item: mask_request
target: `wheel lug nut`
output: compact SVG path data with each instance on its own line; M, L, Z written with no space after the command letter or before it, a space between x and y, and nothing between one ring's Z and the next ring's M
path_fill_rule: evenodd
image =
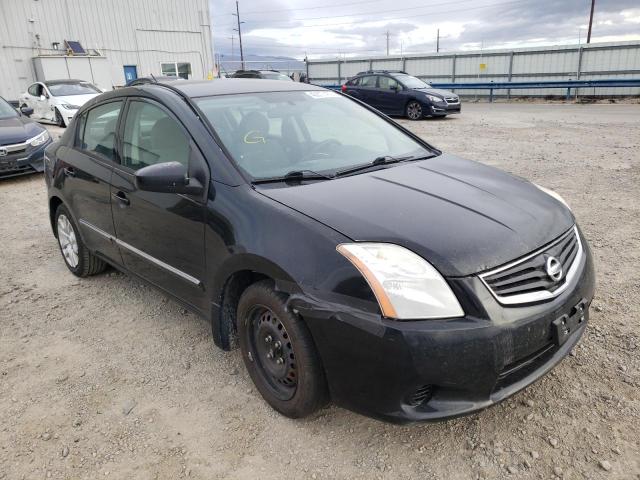
M269 335L264 339L266 343L269 343L273 341L271 340L273 340L271 335Z
M276 361L277 364L283 364L284 362L283 358L281 357L279 357Z
M276 341L274 344L274 348L277 349L281 348L282 345L280 341Z
M273 358L274 354L273 356L273 351L271 350L267 353L266 357L270 359Z

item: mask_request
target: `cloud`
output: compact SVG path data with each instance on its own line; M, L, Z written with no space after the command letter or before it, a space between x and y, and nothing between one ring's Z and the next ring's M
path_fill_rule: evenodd
M414 0L407 4L388 0L353 1L321 0L278 0L267 3L257 0L240 0L244 49L246 53L265 55L282 55L300 58L305 56L320 57L382 55L386 48L386 31L390 31L390 47L393 53L406 52L414 53L435 51L436 30L440 29L441 49L449 51L478 48L512 48L516 47L576 43L579 37L585 38L590 6L589 0L429 0L426 3ZM640 11L637 0L597 0L592 41L640 40ZM217 52L230 53L232 34L236 37L236 52L238 43L235 21L235 2L231 0L211 2L215 48Z

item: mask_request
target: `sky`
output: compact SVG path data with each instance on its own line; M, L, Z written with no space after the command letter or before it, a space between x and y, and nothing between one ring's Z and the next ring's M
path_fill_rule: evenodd
M239 0L244 55L286 56L301 59L384 55L386 51L386 34L388 30L390 54L430 53L435 51L438 28L440 32L440 51L474 50L496 48L512 48L584 43L586 39L591 0L408 0L401 2L389 0ZM596 0L592 38L592 42L610 42L640 39L640 0ZM234 54L238 54L238 36L236 31L235 0L210 0L215 51L229 56L232 52L232 34L234 38Z

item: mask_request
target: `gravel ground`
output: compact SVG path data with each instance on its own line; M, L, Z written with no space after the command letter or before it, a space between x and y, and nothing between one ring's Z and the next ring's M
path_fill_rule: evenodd
M454 154L492 164L561 192L572 206L594 251L598 284L589 328L578 348L548 376L506 402L475 415L442 423L399 426L381 423L335 407L326 408L310 419L295 422L279 416L262 401L243 368L239 352L225 353L213 347L208 324L151 289L114 270L82 281L67 272L47 222L45 185L40 175L0 182L0 245L0 479L192 478L205 479L349 479L640 478L640 338L640 105L464 104L464 114L442 120L403 123L438 146Z

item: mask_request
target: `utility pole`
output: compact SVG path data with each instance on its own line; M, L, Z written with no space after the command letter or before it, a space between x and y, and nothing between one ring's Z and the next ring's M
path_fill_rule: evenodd
M245 67L245 66L243 54L243 50L241 32L241 24L245 22L240 22L240 18L238 1L236 0L236 13L234 14L237 18L237 22L238 28L233 30L238 32L239 38L240 53L241 61L241 67L243 71Z
M386 36L386 55L389 56L389 35L390 35L388 30L387 29Z
M439 29L437 29L437 33L436 46L436 51L438 54L439 50L439 42L440 38Z
M591 0L591 6L589 24L588 30L587 39L586 43L589 44L591 39L592 27L593 18L594 14L595 0Z

